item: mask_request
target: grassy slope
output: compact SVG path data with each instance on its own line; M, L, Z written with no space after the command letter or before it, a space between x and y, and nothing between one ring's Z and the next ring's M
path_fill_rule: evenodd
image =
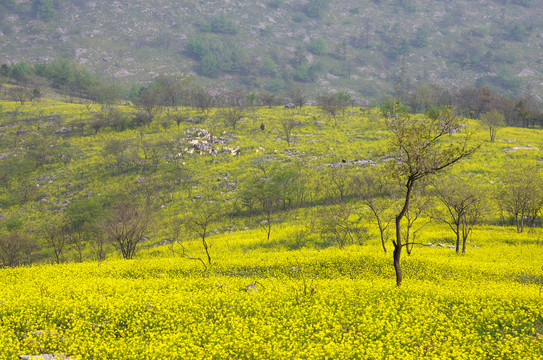
M466 254L460 257L447 248L417 247L411 256L402 258L406 281L396 289L390 255L383 255L375 236L363 246L353 245L343 248L319 245L318 236L311 236L300 244L295 235L315 215L309 207L275 215L283 220L274 226L270 243L251 217L216 223L217 233L209 238L214 263L205 273L200 262L172 256L168 246L153 246L170 237L168 225L171 217L182 217L188 206L184 190L172 190L159 213L159 230L149 239L137 260L123 261L110 254L108 262L34 266L1 270L0 290L0 354L3 359L24 353L63 352L87 358L135 359L170 358L336 358L347 357L374 358L540 358L542 353L543 313L540 297L543 258L538 231L517 234L512 227L495 226L496 213L475 229ZM313 168L317 165L361 158L382 159L385 134L376 115L363 109L340 121L337 128L314 108L296 109L296 119L306 124L295 129L297 141L291 148L279 136L278 119L293 112L278 108L257 110L255 122L246 117L234 134L239 138L227 146L240 145L240 156L185 156L185 162L199 169L195 195L212 191L214 198L230 198L232 194L216 183L220 176L239 181L251 170L248 164L261 154L288 159L295 149L295 157L305 159L309 176L325 183L326 175ZM151 142L174 138L193 125L172 126L165 130L159 120L148 128L118 132L106 128L95 137L90 130L64 137L74 155L68 165L57 161L31 172L29 179L55 174L52 182L40 181L40 190L34 200L1 209L2 214L22 217L27 227L36 229L50 218L42 212L56 210L54 202L86 193L104 195L132 187L141 174L134 170L119 175L108 158L102 157L102 147L111 137L136 142L142 137ZM491 187L508 161L541 160L540 150L505 152L510 147L532 145L543 148L541 130L503 128L496 143L486 143L473 158L455 167L454 173L475 173ZM35 131L54 113L64 115L48 132L58 129L74 118L90 116L84 106L48 100L18 108L21 118L3 117L2 153L16 151L17 157L24 153L12 146L16 131L30 128ZM453 235L442 225L435 224L423 229L420 241L450 243ZM189 255L205 258L200 243L189 234L184 244ZM231 132L212 117L198 127L212 129L214 133ZM15 110L17 104L3 102L3 112ZM250 283L256 284L259 294L243 291ZM165 160L157 173L142 176L160 179ZM262 120L269 130L263 134L257 128ZM4 188L1 199L13 196ZM74 259L75 253L66 252L66 260ZM326 121L326 125L314 125L317 119ZM226 231L232 224L237 231Z

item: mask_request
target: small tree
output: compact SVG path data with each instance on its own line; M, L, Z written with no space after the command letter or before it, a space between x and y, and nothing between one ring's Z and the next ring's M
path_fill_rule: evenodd
M31 238L20 232L12 232L4 235L0 235L0 258L3 262L3 266L7 266L11 267L18 266L24 258L30 255L32 251L36 246L35 242Z
M173 220L170 226L171 234L172 238L168 245L173 257L178 254L187 259L192 260L200 261L204 268L204 271L207 271L207 267L205 263L201 258L197 257L193 257L187 254L182 242L184 241L179 237L181 237L182 225L187 223L177 220ZM180 251L176 250L176 244L182 250Z
M260 101L264 106L268 106L268 108L271 108L274 104L276 100L276 95L272 93L265 90L261 90L258 96Z
M456 236L456 253L458 254L460 250L460 241L462 241L462 253L466 252L466 242L472 230L473 225L479 220L483 212L483 196L480 188L473 186L470 182L462 180L456 177L450 177L443 181L437 182L434 184L438 198L445 207L445 211L438 213L438 218L449 226Z
M395 219L395 227L396 239L393 243L394 247L393 260L396 276L396 282L399 287L403 278L400 263L401 252L404 245L402 241L402 221L408 210L415 186L424 178L437 173L474 153L480 145L474 143L471 132L464 125L458 117L454 116L452 108L446 107L442 113L435 120L427 117L412 117L408 114L397 112L399 104L395 98L393 114L384 117L385 124L390 134L389 143L392 159L389 163L391 172L394 176L399 178L405 189L403 196L403 204ZM456 132L454 136L449 135Z
M191 101L194 106L207 116L209 115L209 109L213 103L213 98L208 91L201 87L197 87L192 90L191 95Z
M145 238L149 232L154 221L154 215L152 211L149 207L142 206L127 199L120 199L113 204L108 214L100 225L101 230L111 244L119 249L124 259L132 259L136 252L138 246Z
M307 97L305 89L302 86L298 85L294 85L289 92L288 95L294 105L300 108L302 108L305 104L307 100Z
M92 230L92 226L93 224L99 216L101 211L101 207L98 201L92 198L85 199L79 199L72 202L66 210L67 224L71 243L77 252L80 263L83 259L83 250L85 246L85 240L89 238L89 234Z
M342 104L340 99L334 94L329 94L327 95L322 95L317 98L317 103L319 108L330 116L334 118L335 126L337 126L337 116L338 112L342 109Z
M308 16L314 18L318 18L322 17L324 13L328 10L329 6L329 1L327 0L309 0L305 8L305 11Z
M377 171L370 171L368 170L353 178L352 184L354 192L359 198L363 205L367 207L377 223L380 235L381 243L384 252L387 253L386 242L388 240L387 229L394 218L392 212L396 204L394 199L394 195L391 190L391 184L387 181L385 176Z
M288 186L284 178L291 178L283 175L287 175L287 171L282 171L281 164L270 164L266 159L257 159L255 166L259 171L252 175L248 180L244 182L241 192L241 197L242 201L251 211L255 205L260 207L260 210L263 214L263 218L259 225L266 231L268 241L270 240L272 225L274 219L273 214L280 208L281 204L285 204L288 196Z
M517 230L520 234L524 229L526 220L530 226L533 226L543 206L543 181L539 168L533 164L528 164L522 163L520 164L510 164L505 168L507 169L503 177L503 184L498 193L498 202L502 211L510 215L515 221Z
M209 228L217 215L217 213L213 207L209 204L205 205L199 204L193 214L191 214L187 220L186 225L187 229L197 234L201 239L209 264L211 265L211 259L209 251L209 246L206 240L209 232Z
M353 209L343 203L333 207L332 209L327 209L323 211L320 217L320 229L323 237L335 240L341 249L349 243L354 244L361 244L365 241L367 233L367 229L360 224L361 217L357 217Z
M294 128L296 125L296 123L292 117L285 116L287 117L282 117L280 120L280 124L282 132L288 145L289 147L293 138L292 136L292 132Z
M65 220L60 218L50 219L47 225L44 227L43 232L45 242L52 248L55 258L56 263L60 264L62 260L61 257L64 251L68 236L67 237L68 233L66 225Z
M413 247L415 245L416 237L419 231L431 222L431 218L420 226L414 229L415 224L421 217L431 207L432 198L426 195L426 190L421 187L415 190L409 207L405 215L404 229L402 233L403 239L404 240L407 254L410 255Z
M481 115L481 120L484 125L488 127L489 131L490 139L491 142L494 142L497 133L500 128L505 126L505 117L501 113L496 110L492 110Z
M225 126L231 126L235 132L238 122L244 117L245 109L241 106L233 106L226 109L219 110L218 116L224 121Z
M346 167L342 166L343 164L337 164L340 166L335 166L325 169L325 175L322 180L326 187L326 193L330 202L337 203L343 203L346 195L351 188L349 185L349 174Z
M28 89L25 87L20 86L16 87L10 88L9 93L10 94L12 99L18 102L21 106L25 104L25 102L31 99L32 97L32 92Z

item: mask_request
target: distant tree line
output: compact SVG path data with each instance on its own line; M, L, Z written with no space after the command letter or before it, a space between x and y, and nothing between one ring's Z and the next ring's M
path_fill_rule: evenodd
M400 97L405 110L414 113L435 113L444 106L453 106L459 115L475 119L483 119L487 113L498 112L504 119L504 125L519 127L543 127L543 113L540 102L533 96L525 95L515 98L503 95L487 87L466 87L454 90L431 84L421 84L411 88L401 88ZM392 96L382 102L381 106L382 110L392 107Z

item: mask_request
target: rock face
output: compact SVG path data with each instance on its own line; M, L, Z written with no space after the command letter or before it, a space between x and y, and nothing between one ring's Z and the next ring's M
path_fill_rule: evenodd
M295 109L296 107L295 105L291 103L288 103L283 106L287 109Z

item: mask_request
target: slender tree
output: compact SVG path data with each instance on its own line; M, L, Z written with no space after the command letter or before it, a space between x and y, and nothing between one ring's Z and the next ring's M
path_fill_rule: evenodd
M388 240L387 229L394 218L392 212L396 204L395 195L391 190L391 185L384 175L376 171L365 171L359 175L354 177L352 181L353 190L365 207L368 208L376 222L380 233L381 244L385 253L387 253L386 242Z
M210 206L209 204L205 205L199 204L196 210L188 219L186 223L186 226L188 230L197 234L201 239L209 264L211 265L212 261L209 251L209 245L206 239L209 234L209 228L217 215L218 214L214 207Z
M481 115L481 120L484 125L488 128L491 142L494 142L497 133L500 128L505 126L505 116L496 110L492 110Z
M395 218L395 236L393 258L397 285L400 286L403 278L400 263L402 247L406 245L402 242L402 221L408 210L416 186L422 179L437 173L474 153L479 146L474 141L472 134L459 118L454 116L452 107L446 107L440 115L434 119L428 117L412 116L397 111L399 104L394 98L394 110L392 114L384 117L385 124L390 134L389 142L390 152L392 159L389 163L392 174L400 179L404 188L402 206ZM454 131L457 134L451 135Z

